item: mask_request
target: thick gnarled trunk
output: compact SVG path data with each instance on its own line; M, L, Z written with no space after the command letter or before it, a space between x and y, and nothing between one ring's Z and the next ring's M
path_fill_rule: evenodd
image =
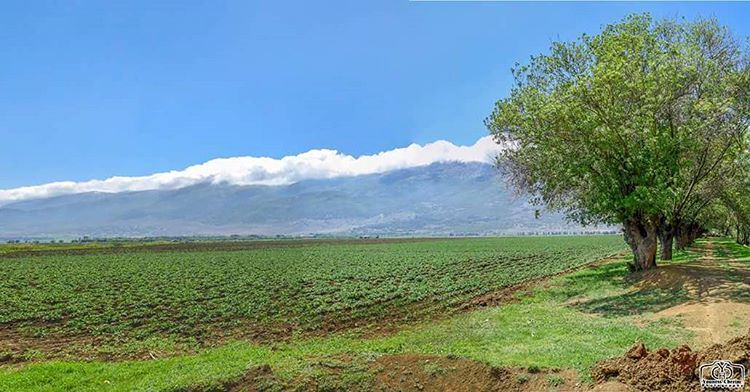
M657 229L656 225L648 221L633 219L628 219L623 224L624 238L632 250L634 257L634 263L633 267L637 271L647 270L656 267L657 235Z

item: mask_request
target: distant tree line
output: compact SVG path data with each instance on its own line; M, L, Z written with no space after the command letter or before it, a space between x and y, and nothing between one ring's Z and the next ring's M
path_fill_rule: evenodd
M564 213L571 220L583 224L621 225L625 241L633 252L633 270L644 270L656 267L658 244L662 260L672 259L672 248L683 248L708 231L735 236L740 243L750 243L750 162L748 151L748 130L750 114L750 69L747 48L716 20L654 20L649 14L638 14L604 27L596 36L583 35L574 41L553 43L548 53L532 57L529 62L513 69L515 83L508 97L499 101L485 123L496 141L504 147L497 159L498 166L507 176L509 183L520 192L531 194L533 202Z

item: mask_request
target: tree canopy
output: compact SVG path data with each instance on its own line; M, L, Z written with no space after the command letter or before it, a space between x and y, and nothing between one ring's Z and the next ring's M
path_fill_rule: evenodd
M581 223L621 224L627 241L634 253L634 268L643 269L655 266L657 235L663 231L670 240L680 227L686 225L716 198L723 179L738 173L735 162L746 147L749 112L750 76L746 52L738 40L715 20L682 21L655 21L649 14L638 14L607 26L596 36L583 35L575 41L554 43L548 53L532 57L529 63L517 66L513 71L515 82L509 97L500 100L485 122L491 133L505 148L498 158L498 165L508 176L510 184L532 196L532 201L563 212L571 219Z

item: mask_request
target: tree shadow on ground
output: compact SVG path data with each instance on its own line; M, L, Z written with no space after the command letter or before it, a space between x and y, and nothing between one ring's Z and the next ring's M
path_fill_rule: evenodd
M566 302L578 297L589 294L593 291L604 291L621 290L630 285L629 278L628 269L625 262L621 261L584 269L562 277L555 281L553 287L548 287L543 291L538 293L538 295L547 296L559 302Z
M750 260L750 248L722 241L712 241L714 258L702 259L706 249L700 244L693 248L675 253L675 261L661 263L656 269L630 274L623 262L606 264L573 274L561 280L562 286L554 289L556 294L569 306L586 313L593 313L608 317L630 316L645 313L655 313L691 301L702 301L707 298L723 301L749 303L750 299L750 269L733 263L731 258Z
M651 287L639 288L635 287L641 280L641 275L629 273L625 260L618 262L610 263L579 271L563 277L557 281L555 286L547 288L546 294L553 299L585 313L593 313L609 317L629 316L649 312L656 312L688 301L692 299L687 291L673 288Z
M657 289L646 289L619 295L595 299L574 305L575 308L586 313L594 313L606 316L620 317L652 312L657 312L689 301L691 298L685 290Z
M602 294L622 293L623 290L627 290L642 280L642 274L629 272L626 257L619 261L611 262L591 267L563 276L556 281L553 287L547 288L546 294L562 302L568 301L595 292ZM696 260L701 253L695 250L675 251L675 260L669 264L679 264Z
M750 303L750 290L741 287L732 290L728 290L722 293L720 297L726 300L737 302L741 302Z

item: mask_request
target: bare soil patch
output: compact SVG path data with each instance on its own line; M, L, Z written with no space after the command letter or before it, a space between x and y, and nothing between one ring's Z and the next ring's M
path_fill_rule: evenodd
M714 345L702 351L693 351L687 346L682 346L672 350L662 348L651 352L641 344L633 346L624 356L603 361L596 365L592 371L592 376L597 383L601 385L608 383L612 385L623 384L637 391L672 391L676 392L701 390L697 371L699 364L720 360L727 360L743 365L747 368L750 363L750 331L748 334L731 340L724 344Z
M684 327L695 334L693 341L696 347L701 348L720 343L742 335L743 329L750 325L750 304L730 301L726 302L710 301L702 301L702 302L681 304L664 310L655 314L656 317L674 317L679 319Z
M626 384L615 381L608 381L597 385L592 388L590 392L632 392L637 391Z
M253 392L265 390L265 386L277 382L272 370L268 365L263 365L251 369L239 379L226 385L225 386L225 390L229 392ZM200 391L198 388L195 392Z
M381 391L454 391L458 392L481 391L577 391L581 390L576 371L570 370L543 369L545 370L512 368L495 368L479 362L466 359L410 354L379 357L374 366L377 372L376 385Z

